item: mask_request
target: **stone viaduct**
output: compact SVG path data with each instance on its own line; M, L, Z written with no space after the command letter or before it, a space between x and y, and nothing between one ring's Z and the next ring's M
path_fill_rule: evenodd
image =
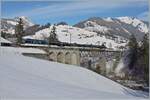
M48 57L50 61L53 61L61 63L76 65L86 67L100 67L105 68L106 64L106 62L114 59L119 56L121 56L121 52L120 51L104 50L97 48L89 48L85 47L87 48L81 47L83 48L77 47L50 47L48 50L48 56L50 57Z

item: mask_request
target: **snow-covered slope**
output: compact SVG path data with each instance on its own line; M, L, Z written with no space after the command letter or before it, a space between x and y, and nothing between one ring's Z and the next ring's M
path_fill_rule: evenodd
M90 31L94 31L99 32L106 34L104 33L108 32L108 30L112 30L111 29L105 26L98 25L96 22L88 21L85 23L84 22L85 28L83 28ZM108 22L108 19L107 20Z
M66 99L82 99L80 100L87 99L100 99L109 98L113 99L119 98L117 99L126 98L135 99L148 97L148 94L143 92L137 91L132 90L122 86L106 78L86 69L79 67L71 65L60 64L60 63L46 61L29 57L22 56L21 54L17 54L13 52L11 48L8 48L2 47L0 53L0 95L1 99L22 99L20 98L29 99ZM17 50L19 50L16 48L12 48Z
M9 54L13 54L13 53L18 55L19 53L19 55L23 53L34 53L38 54L36 53L42 54L46 54L46 52L44 50L33 48L19 47L5 47L1 46L0 49L0 53L3 53L1 54L6 53L9 55ZM0 54L0 56L1 56L1 55Z
M5 39L0 36L0 43L3 43L1 42L6 43L11 43L11 42Z
M71 43L85 44L89 44L100 45L104 43L106 43L106 45L108 48L112 48L116 49L118 47L122 45L124 45L127 43L122 43L120 44L115 41L116 40L108 39L104 36L100 36L95 32L91 32L87 30L79 28L66 25L59 25L57 26L56 27L56 32L58 36L59 41L63 42L67 42L70 43L70 33L71 35ZM23 37L26 38L40 39L44 39L48 37L50 33L51 29L52 28L48 28L41 30L37 32L36 33L35 35L27 36Z
M23 21L24 27L25 29L34 25L28 18L24 16L20 16L20 17L17 17L13 19L7 19L3 18L0 20L1 22L1 31L2 31L9 34L15 34L15 26L19 23L17 22L19 18L21 18Z

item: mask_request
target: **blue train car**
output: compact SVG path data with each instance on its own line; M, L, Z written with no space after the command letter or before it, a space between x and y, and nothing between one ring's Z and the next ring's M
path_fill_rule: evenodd
M44 40L32 39L25 39L24 38L23 43L32 44L38 44L47 45L48 43L48 41Z

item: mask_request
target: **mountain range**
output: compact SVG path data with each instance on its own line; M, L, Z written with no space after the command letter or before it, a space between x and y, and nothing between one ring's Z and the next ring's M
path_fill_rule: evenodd
M67 42L83 44L90 44L99 45L105 43L107 47L112 48L117 48L122 45L124 46L127 42L131 34L134 34L138 41L142 40L142 39L144 35L145 34L149 32L148 27L148 22L143 21L136 18L128 17L123 17L109 18L111 17L103 18L97 17L93 17L86 20L80 22L72 26L68 25L64 22L62 22L66 24L62 24L60 23L56 25L56 32L58 36L59 41L63 42ZM51 30L51 27L54 26L50 24L42 25L38 25L31 22L27 17L21 16L22 17L17 17L13 19L9 19L3 18L1 20L1 31L6 32L4 33L14 35L15 33L14 28L15 30L15 25L17 24L17 20L20 18L22 18L24 25L25 32L24 37L25 38L39 39L40 40L44 39L48 37ZM71 42L70 39L70 34L71 36Z
M92 17L94 18L90 18L84 21L82 21L74 25L76 27L83 28L90 31L99 33L100 34L110 35L115 36L121 36L128 39L132 33L133 34L134 34L138 40L141 40L144 34L147 33L148 33L148 23L140 20L136 18L129 17L125 17L109 18L111 17L106 18Z

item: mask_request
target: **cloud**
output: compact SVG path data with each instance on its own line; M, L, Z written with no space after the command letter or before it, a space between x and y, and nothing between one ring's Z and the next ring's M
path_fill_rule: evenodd
M55 0L58 1L67 1L70 3L66 3L62 4L58 2L52 5L42 7L34 9L33 9L23 12L18 13L11 15L12 17L25 15L26 16L35 17L33 16L49 17L66 16L81 14L81 13L84 14L91 14L95 12L102 12L116 8L130 6L135 6L133 5L140 6L146 5L147 1L148 0ZM54 0L45 0L48 1L52 2ZM31 0L33 1L35 0Z
M142 13L137 16L139 19L146 21L148 21L148 16L149 12L147 11L146 11Z
M25 10L20 12L16 10L17 12L10 13L3 17L13 18L17 16L26 16L36 23L42 23L42 24L49 21L52 23L57 23L58 21L62 21L62 20L67 22L73 24L78 21L84 19L91 17L99 16L103 17L112 17L125 16L129 16L125 14L128 12L124 12L120 11L121 8L129 10L130 13L130 8L136 8L136 7L141 8L147 6L148 6L148 0L55 0L55 3L54 0L42 0L44 1L48 1L50 2L46 5L41 4L41 0L36 0L37 1L35 2L40 1L40 3L33 3L34 4L32 5L37 7L28 7L31 9ZM132 16L137 17L137 13ZM24 2L20 2L23 6ZM31 0L25 0L27 1L31 1ZM135 10L131 9L131 11L133 11ZM21 1L25 1L23 0L18 0ZM14 0L10 0L8 1L12 1ZM34 0L32 0L32 3L34 1ZM139 18L142 18L142 14L141 17ZM34 5L35 4L37 5ZM115 13L117 14L114 14ZM144 17L143 18L144 20Z

